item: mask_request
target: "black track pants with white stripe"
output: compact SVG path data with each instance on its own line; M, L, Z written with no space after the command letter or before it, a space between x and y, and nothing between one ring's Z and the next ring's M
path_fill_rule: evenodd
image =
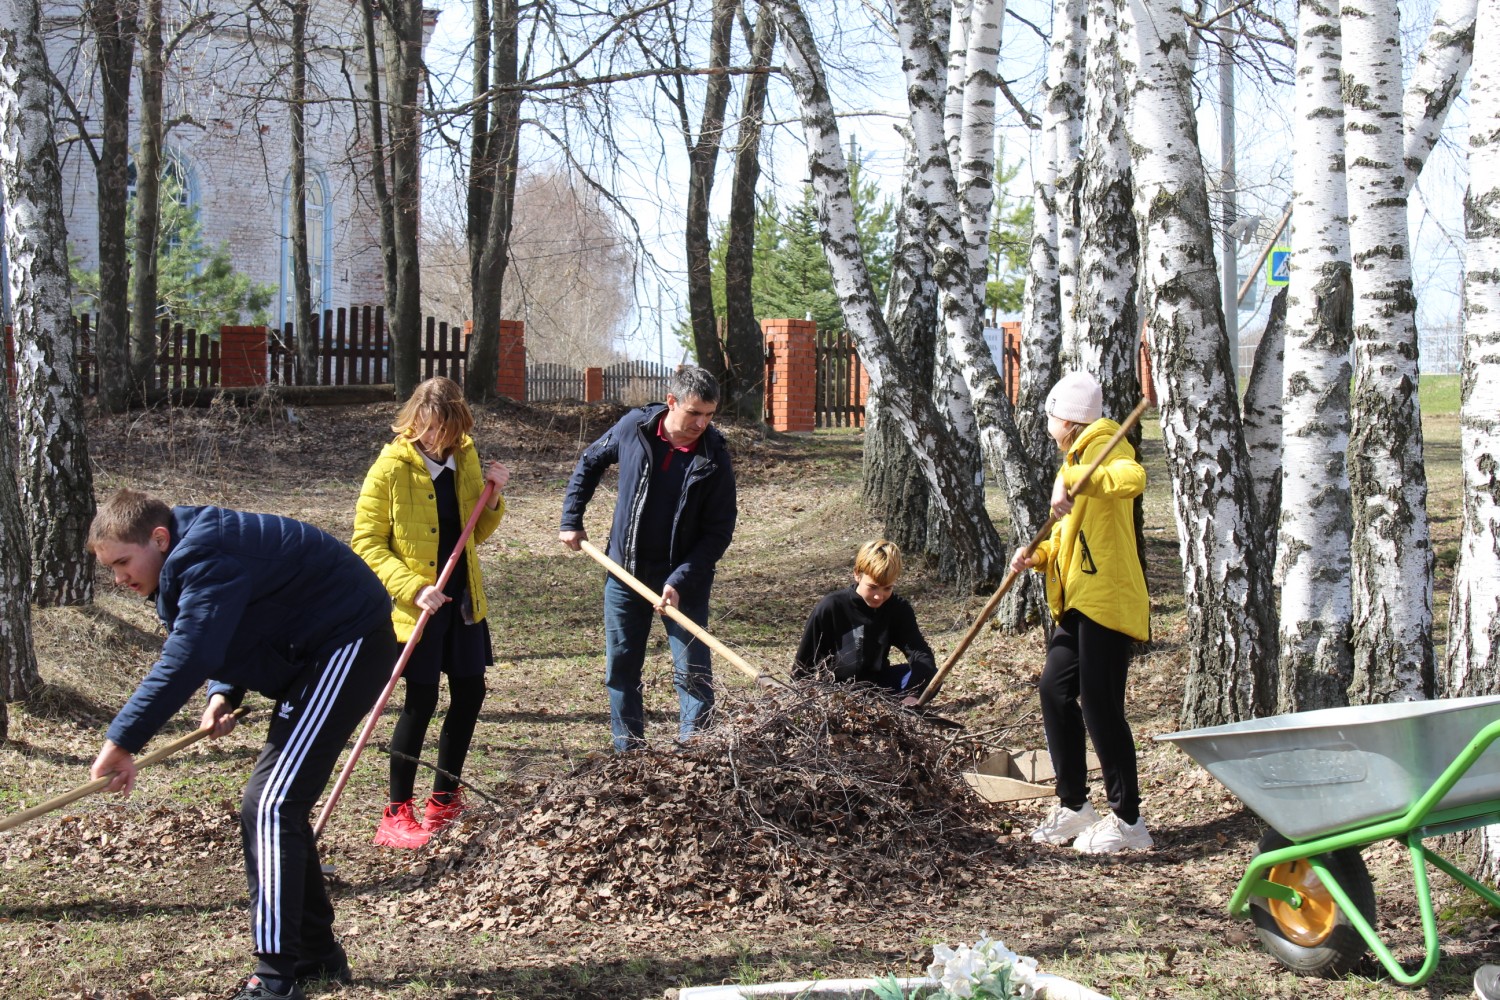
M329 953L334 943L333 910L326 891L309 817L354 729L373 706L398 657L399 647L388 623L305 670L286 697L275 706L263 749L243 794L240 816L249 892L253 949L259 959L258 974L292 977L299 956L313 961Z

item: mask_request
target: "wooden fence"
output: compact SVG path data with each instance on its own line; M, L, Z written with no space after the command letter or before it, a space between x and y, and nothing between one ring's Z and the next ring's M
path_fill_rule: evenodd
M626 361L605 367L603 371L603 393L605 399L617 400L632 406L665 400L668 386L675 371L674 367L645 361Z
M868 381L857 355L852 336L846 331L819 330L816 337L815 356L816 374L814 404L815 426L820 427L863 427L864 411Z
M220 360L219 342L216 337L184 328L182 324L163 319L160 323L155 371L157 388L180 389L213 387L219 384ZM95 395L98 390L99 367L91 342L93 317L87 313L78 317L77 368L85 395Z
M539 363L526 365L526 389L528 402L563 400L582 400L586 399L584 370L557 363Z

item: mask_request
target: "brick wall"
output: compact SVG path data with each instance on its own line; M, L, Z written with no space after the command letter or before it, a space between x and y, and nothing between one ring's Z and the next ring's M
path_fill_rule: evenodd
M773 430L788 432L812 432L815 428L815 411L816 375L815 346L816 325L812 320L789 319L769 319L761 322L768 358L766 376L766 405L769 423Z

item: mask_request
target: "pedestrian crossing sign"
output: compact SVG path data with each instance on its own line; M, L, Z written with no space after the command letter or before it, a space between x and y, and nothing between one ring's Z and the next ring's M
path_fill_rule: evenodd
M1274 287L1281 287L1289 284L1291 252L1291 247L1280 246L1272 249L1267 262L1267 272L1266 285Z

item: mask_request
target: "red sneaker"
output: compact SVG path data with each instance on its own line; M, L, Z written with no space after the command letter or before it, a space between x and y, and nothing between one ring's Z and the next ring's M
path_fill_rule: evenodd
M434 833L458 818L465 810L461 788L446 795L446 800L440 800L435 796L429 796L425 805L422 825L429 833Z
M415 819L412 799L404 802L387 806L373 842L377 846L383 846L404 849L416 849L425 845L430 837L430 832Z

